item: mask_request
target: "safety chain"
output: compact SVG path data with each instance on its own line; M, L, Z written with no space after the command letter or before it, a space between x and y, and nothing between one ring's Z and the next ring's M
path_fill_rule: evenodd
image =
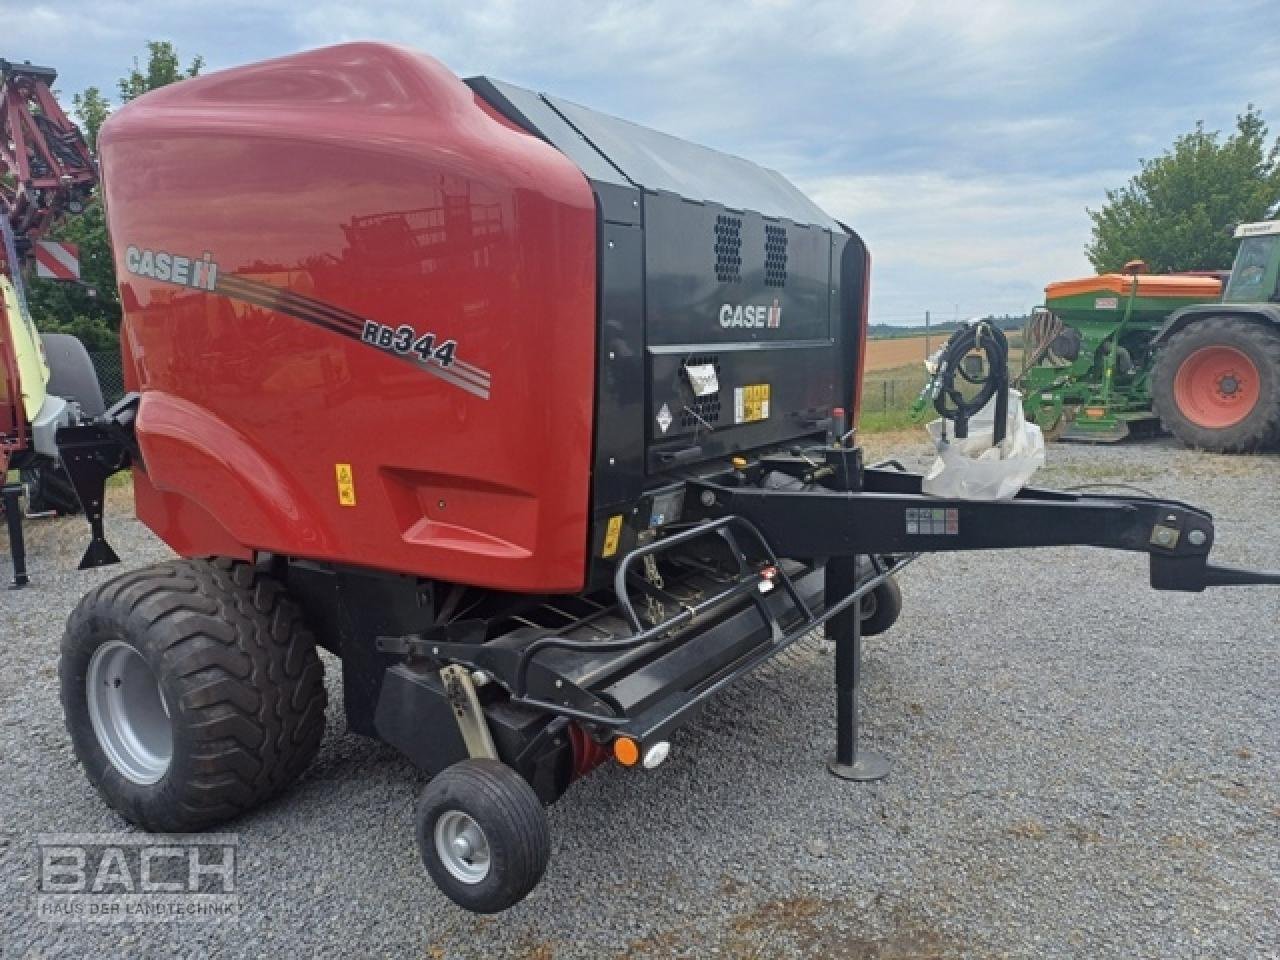
M645 577L649 584L659 591L665 587L664 579L659 571L656 559L653 554L646 554L643 558ZM646 594L646 614L651 624L655 625L665 619L666 615L665 606L661 600L651 594Z

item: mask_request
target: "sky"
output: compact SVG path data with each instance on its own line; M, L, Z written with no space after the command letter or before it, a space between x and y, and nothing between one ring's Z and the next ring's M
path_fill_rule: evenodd
M207 71L349 40L392 40L432 54L462 76L484 74L526 85L759 162L780 171L863 237L873 253L872 322L920 324L927 309L935 319L1024 312L1040 301L1045 283L1092 273L1082 252L1091 232L1087 213L1137 171L1139 159L1157 156L1198 121L1226 132L1250 102L1280 130L1280 0L1204 0L891 2L775 0L729 3L506 0L459 2L300 0L279 3L83 0L46 3L0 0L0 56L55 66L63 99L92 84L109 93L148 40L172 40L185 60L200 53Z

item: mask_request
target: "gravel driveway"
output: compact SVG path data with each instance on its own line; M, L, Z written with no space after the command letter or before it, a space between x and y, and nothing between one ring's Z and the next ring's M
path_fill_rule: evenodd
M877 785L851 785L828 776L822 763L833 742L832 658L812 641L719 699L698 723L676 735L672 759L652 775L604 767L551 809L554 855L544 883L525 903L496 918L475 918L450 905L427 881L412 840L413 802L425 779L391 750L346 733L340 706L331 706L327 740L310 772L281 799L226 828L239 834L240 917L231 920L133 924L47 923L35 917L36 833L126 830L91 790L74 762L57 699L57 645L65 616L83 592L115 572L76 573L81 520L30 523L31 588L0 594L0 895L2 956L115 956L707 957L1151 957L1274 958L1280 955L1280 589L1236 588L1197 595L1152 593L1142 556L1080 549L924 558L902 575L907 607L896 629L867 642L868 739L896 760L891 777ZM1052 446L1043 485L1119 480L1209 508L1217 518L1220 561L1280 568L1280 457L1224 458L1159 444L1098 448ZM130 566L165 558L167 550L127 514L117 490L109 535ZM329 661L330 704L340 704L336 663ZM909 466L924 466L924 449L909 445Z

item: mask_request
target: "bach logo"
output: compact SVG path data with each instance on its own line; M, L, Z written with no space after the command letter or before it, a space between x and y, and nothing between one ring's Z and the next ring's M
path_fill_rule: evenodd
M736 328L780 328L781 312L779 300L775 298L771 305L761 304L749 304L743 305L723 304L719 311L719 323L725 329Z
M235 834L166 835L162 834L95 833L87 834L41 834L37 836L37 916L45 922L96 922L213 920L239 916L239 899L236 881L238 838Z

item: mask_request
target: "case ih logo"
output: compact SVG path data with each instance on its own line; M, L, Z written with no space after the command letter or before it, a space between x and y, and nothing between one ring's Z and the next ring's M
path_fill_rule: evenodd
M722 305L719 311L719 323L724 328L780 328L781 310L778 299L774 299L771 305L759 304L734 305L726 303Z
M196 259L160 251L141 249L131 245L125 250L125 268L135 275L184 286L211 291L217 290L218 266L207 251L202 258Z

